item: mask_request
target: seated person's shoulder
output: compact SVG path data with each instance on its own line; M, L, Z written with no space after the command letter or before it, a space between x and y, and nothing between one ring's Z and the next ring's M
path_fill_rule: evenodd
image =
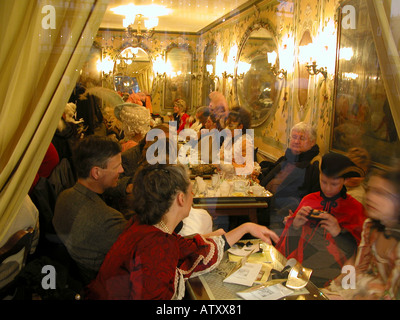
M348 205L353 206L357 208L362 210L364 208L362 203L350 194L348 193L346 193L346 200L348 204Z

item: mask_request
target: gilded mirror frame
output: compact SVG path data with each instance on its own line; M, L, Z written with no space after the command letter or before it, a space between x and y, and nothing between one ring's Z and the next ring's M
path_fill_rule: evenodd
M238 50L238 58L235 64L235 69L234 82L233 86L235 94L235 100L238 105L244 108L251 112L252 118L252 127L257 127L272 119L275 112L278 106L283 87L283 80L277 78L274 74L271 67L271 73L275 81L274 84L276 89L275 92L275 96L273 100L272 105L266 113L258 117L258 111L252 108L246 100L242 101L240 100L239 85L240 87L239 81L243 81L243 77L237 74L238 70L238 65L241 57L244 51L246 44L254 31L257 31L261 29L265 29L270 33L275 45L275 47L277 54L277 64L279 59L277 36L275 30L272 26L271 21L267 20L259 20L255 22L250 26L246 30L240 42ZM265 58L268 64L267 54L265 55Z

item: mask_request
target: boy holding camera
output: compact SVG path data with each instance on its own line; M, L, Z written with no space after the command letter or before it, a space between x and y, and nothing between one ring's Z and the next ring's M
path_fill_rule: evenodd
M360 241L362 228L365 218L364 209L361 203L346 193L345 180L351 177L361 177L365 174L362 169L356 166L350 159L343 155L334 153L328 153L322 157L320 172L320 185L321 191L309 194L303 198L295 212L287 220L284 230L276 247L280 252L288 258L295 258L305 267L313 270L311 280L317 287L323 287L331 280L337 277L341 272L342 267L354 256Z

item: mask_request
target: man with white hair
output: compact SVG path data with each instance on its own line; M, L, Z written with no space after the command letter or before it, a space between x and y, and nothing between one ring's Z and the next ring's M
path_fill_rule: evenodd
M316 143L316 133L314 128L310 125L304 122L299 122L291 129L289 145L284 155L280 158L271 166L267 169L263 169L259 179L261 185L274 194L268 209L270 228L277 232L282 231L284 217L290 214L290 210L294 212L302 198L306 195L313 192L319 191L319 147Z

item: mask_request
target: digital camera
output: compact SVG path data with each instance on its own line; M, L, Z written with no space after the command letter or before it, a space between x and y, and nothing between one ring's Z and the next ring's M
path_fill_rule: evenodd
M309 219L318 220L318 221L323 219L320 215L323 213L328 213L325 211L321 210L313 209L309 215L308 217Z

